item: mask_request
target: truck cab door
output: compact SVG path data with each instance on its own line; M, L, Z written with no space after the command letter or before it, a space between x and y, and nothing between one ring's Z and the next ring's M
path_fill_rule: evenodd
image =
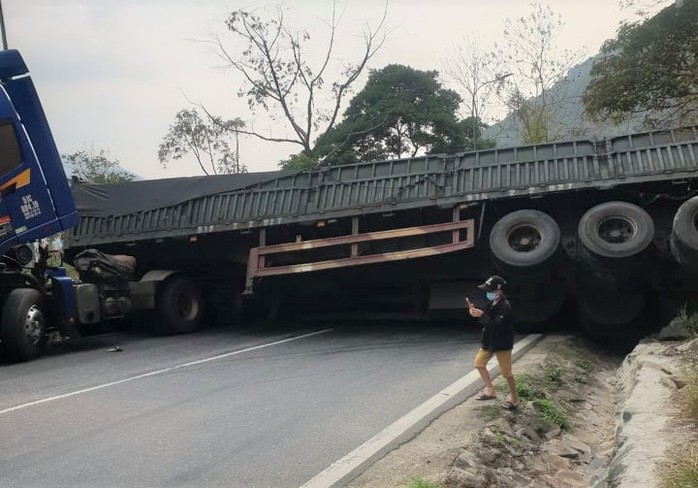
M57 218L51 197L31 145L17 116L4 90L0 90L0 254L4 254L12 246L28 242L54 234L61 230L58 225L49 225Z
M34 86L24 61L16 50L0 51L0 255L5 254L11 247L50 236L76 225L79 220L58 151Z

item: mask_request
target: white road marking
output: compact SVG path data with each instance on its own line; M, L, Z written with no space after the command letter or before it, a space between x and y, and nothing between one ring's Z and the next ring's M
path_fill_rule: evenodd
M313 336L329 332L335 329L332 328L322 330L273 342L230 352L162 369L145 373L111 382L67 393L46 398L0 410L0 415L12 412L29 407L70 397L114 386L140 379L149 377L184 368L209 362L228 357L281 344Z

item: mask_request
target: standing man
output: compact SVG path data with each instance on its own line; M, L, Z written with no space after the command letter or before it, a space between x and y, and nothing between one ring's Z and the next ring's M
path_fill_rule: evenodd
M519 400L516 390L515 380L512 373L512 353L514 338L514 333L511 321L511 306L504 293L506 282L502 277L494 275L487 279L479 288L485 291L488 302L484 310L477 309L468 299L469 313L473 318L478 318L483 328L482 330L481 347L474 360L474 365L480 374L485 385L484 393L479 396L476 400L489 400L497 398L487 367L488 362L494 354L499 364L502 376L506 379L509 387L509 400L500 404L504 408L514 411L518 406Z

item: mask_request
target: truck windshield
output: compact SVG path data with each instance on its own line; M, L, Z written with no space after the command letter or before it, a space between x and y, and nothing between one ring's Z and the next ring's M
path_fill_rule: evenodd
M7 121L0 121L0 175L6 174L20 165L21 161L20 152L14 128L11 122Z

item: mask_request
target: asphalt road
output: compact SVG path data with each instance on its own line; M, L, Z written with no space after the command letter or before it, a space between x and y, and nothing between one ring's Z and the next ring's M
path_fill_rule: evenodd
M155 337L115 334L72 343L39 360L25 364L0 364L0 487L24 487L216 487L273 488L298 487L418 405L469 371L477 344L477 331L462 328L415 325L368 326L321 324L317 327L241 330L217 329L187 336ZM117 343L124 352L106 352Z

